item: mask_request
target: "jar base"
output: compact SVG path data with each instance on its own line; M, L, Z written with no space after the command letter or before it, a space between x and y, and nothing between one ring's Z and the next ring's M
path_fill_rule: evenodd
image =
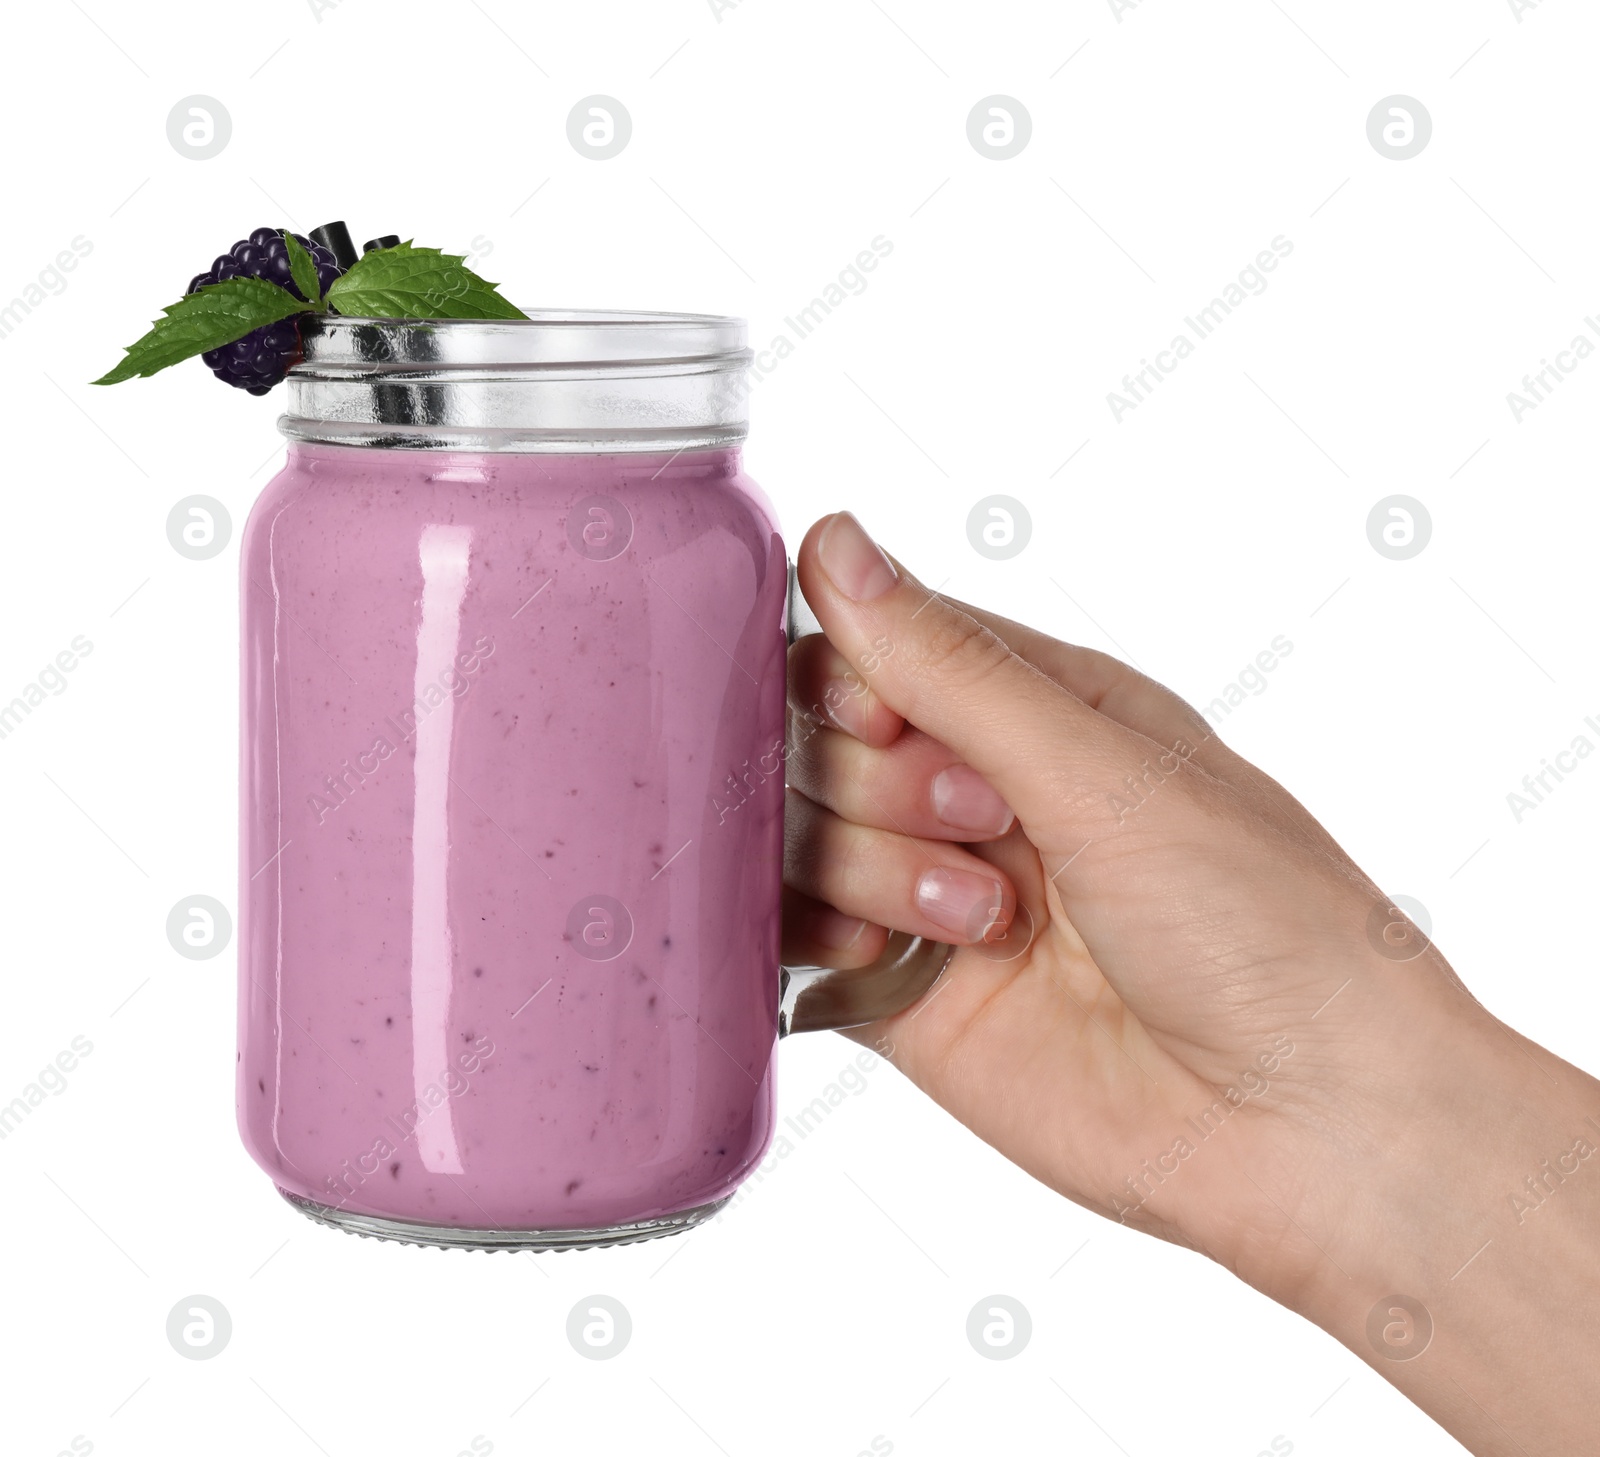
M293 1206L315 1222L353 1234L419 1246L484 1251L539 1252L594 1249L630 1244L681 1233L708 1221L730 1201L731 1195L690 1209L652 1219L601 1227L542 1229L465 1228L386 1218L326 1206L281 1188L278 1192Z

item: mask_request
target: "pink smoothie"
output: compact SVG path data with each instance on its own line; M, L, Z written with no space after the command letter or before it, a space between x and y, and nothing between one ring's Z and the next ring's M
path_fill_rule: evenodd
M726 1196L761 1157L772 1131L781 855L785 556L771 509L731 449L651 455L480 454L297 445L252 512L242 543L243 691L239 1121L248 1150L282 1189L345 1210L463 1229L589 1228L659 1217Z

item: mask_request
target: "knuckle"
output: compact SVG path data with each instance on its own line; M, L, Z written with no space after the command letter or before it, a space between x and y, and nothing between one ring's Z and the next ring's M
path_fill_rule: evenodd
M969 690L986 682L1008 665L1014 656L1011 649L991 630L967 615L952 609L938 612L921 636L915 652L915 663L937 692Z
M830 886L836 893L853 902L869 894L875 880L880 859L875 836L838 822L839 831L827 857L826 877Z
M852 824L887 829L891 818L884 806L886 792L881 782L883 776L868 765L859 765L849 771L834 775L829 786L837 813Z
M874 771L872 756L857 756L855 743L847 735L800 716L791 717L785 766L787 782L813 802L847 819L860 820L864 790L869 793Z
M785 881L813 898L832 904L851 903L867 892L874 881L878 859L874 835L800 795L791 793L785 823Z

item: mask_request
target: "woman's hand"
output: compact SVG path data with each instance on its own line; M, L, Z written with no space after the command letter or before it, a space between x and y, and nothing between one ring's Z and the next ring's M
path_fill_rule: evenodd
M1600 1147L1600 1085L1498 1023L1467 993L1444 959L1284 788L1223 745L1204 718L1166 689L1114 660L929 593L842 513L816 523L799 550L799 580L827 635L802 639L790 652L785 958L849 969L872 961L891 927L964 947L922 1003L862 1036L890 1040L896 1065L970 1128L1054 1189L1093 1210L1208 1253L1266 1293L1317 1319L1481 1452L1573 1437L1536 1390L1552 1378L1549 1352L1522 1386L1509 1379L1505 1322L1535 1272L1567 1259L1593 1311L1545 1318L1552 1343L1597 1352L1600 1303L1583 1210L1600 1217L1600 1158L1584 1190L1536 1236L1521 1232L1507 1195L1586 1130ZM1397 1294L1425 1310L1431 1361L1393 1348L1410 1315L1377 1318ZM1497 1234L1508 1248L1499 1259L1462 1286L1452 1275Z

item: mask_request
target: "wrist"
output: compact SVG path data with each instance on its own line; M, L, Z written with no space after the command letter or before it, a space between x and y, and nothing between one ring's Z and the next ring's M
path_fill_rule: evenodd
M1446 1301L1462 1290L1465 1272L1528 1226L1531 1217L1591 1182L1600 1198L1600 1083L1513 1031L1474 1003L1464 1003L1433 1027L1432 1050L1382 1099L1390 1116L1376 1125L1375 1136L1328 1150L1332 1165L1321 1210L1328 1254L1304 1263L1297 1309L1346 1339L1352 1305L1367 1293L1377 1299L1397 1291Z
M1344 1107L1331 1109L1300 1182L1305 1197L1283 1205L1273 1258L1262 1263L1263 1289L1326 1329L1477 1452L1577 1449L1579 1394L1592 1382L1600 1272L1600 1083L1509 1029L1462 995L1411 1029L1420 1050L1401 1077L1387 1081L1377 1071Z

